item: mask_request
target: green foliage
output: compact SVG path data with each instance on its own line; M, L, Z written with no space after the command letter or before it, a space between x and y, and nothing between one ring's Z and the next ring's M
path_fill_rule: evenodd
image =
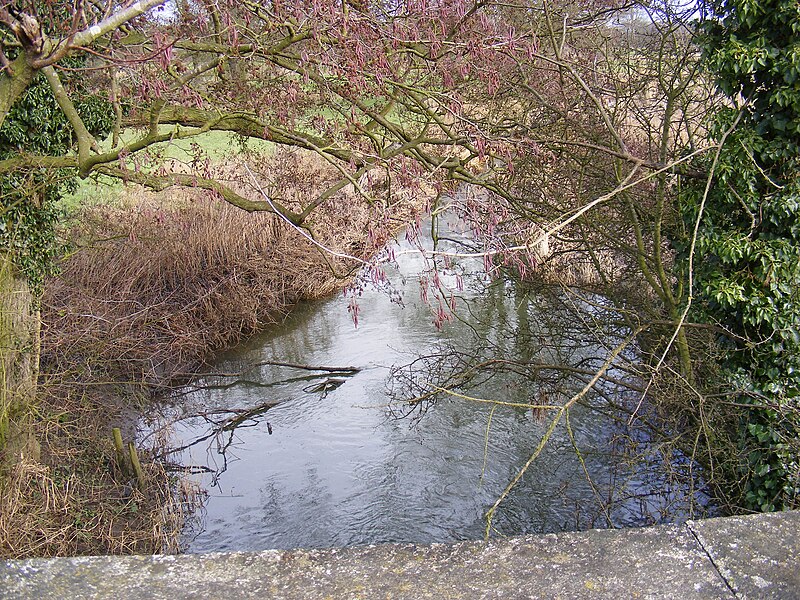
M730 333L719 341L727 350L726 369L731 381L745 391L739 400L753 407L744 410L740 426L743 476L747 480L744 501L749 508L767 511L795 506L800 496L800 479L797 460L800 420L800 145L800 4L790 0L733 0L713 2L701 36L705 66L716 76L719 90L730 98L732 105L744 101L740 122L725 141L706 202L697 242L695 266L695 317L713 321ZM702 183L684 187L680 202L687 223L695 223L704 191ZM714 115L716 139L722 140L737 116L737 110L728 106ZM685 247L679 259L686 268Z
M716 74L719 88L723 93L732 98L739 94L751 101L752 128L766 139L784 138L784 143L772 148L787 157L797 156L799 138L790 141L791 136L800 136L800 122L796 117L800 112L800 46L797 41L800 36L800 5L792 0L712 0L708 7L711 13L705 23L703 44L705 61L711 71Z
M15 267L27 278L34 292L39 292L44 278L54 270L54 259L61 251L54 231L61 216L56 204L62 194L76 189L74 176L65 171L47 171L38 169L16 170L0 180L0 248L11 251ZM65 154L75 143L72 130L57 103L44 76L39 74L20 99L11 109L0 130L0 161L25 153L35 153L56 156ZM97 96L77 94L81 98L75 103L79 113L94 135L108 135L113 124L114 112L109 102Z

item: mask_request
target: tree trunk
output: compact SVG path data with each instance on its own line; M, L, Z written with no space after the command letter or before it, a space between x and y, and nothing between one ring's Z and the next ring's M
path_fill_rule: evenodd
M22 459L39 460L40 447L33 433L32 408L35 397L39 367L40 335L41 324L39 311L34 307L33 298L26 281L15 270L7 253L0 253L0 464L9 464Z
M24 52L21 52L19 57L9 65L7 69L0 71L0 126L2 125L11 108L14 104L25 91L33 79L35 72L28 62ZM9 75L9 71L13 74Z

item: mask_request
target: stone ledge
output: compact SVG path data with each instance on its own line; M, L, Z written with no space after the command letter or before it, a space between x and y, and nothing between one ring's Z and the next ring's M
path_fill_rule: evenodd
M170 556L82 557L0 562L0 596L20 599L61 598L74 600L94 598L157 599L190 598L352 599L491 598L800 598L800 512L692 521L685 525L622 530L602 530L422 546L394 544L334 549L249 552Z
M800 511L733 517L695 521L690 521L687 525L720 573L737 596L751 598L776 598L789 599L800 598Z

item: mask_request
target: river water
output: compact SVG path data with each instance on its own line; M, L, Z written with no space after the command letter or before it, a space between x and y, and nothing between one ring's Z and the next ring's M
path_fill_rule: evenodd
M187 552L338 546L386 542L441 542L482 538L486 527L485 514L538 447L556 413L478 401L491 399L514 404L564 402L583 384L551 375L533 383L529 370L480 375L461 388L471 399L442 393L437 402L413 408L401 401L410 384L425 386L446 384L451 370L488 357L563 364L578 368L596 368L616 340L599 337L578 313L600 320L604 310L602 298L582 298L565 291L537 297L499 280L488 286L482 260L468 260L439 272L444 284L452 286L457 317L438 329L432 324L439 306L432 287L425 302L419 277L431 265L404 240L397 244L397 264L386 268L388 283L381 290L366 286L358 300L358 327L345 296L299 305L282 324L220 358L211 374L194 382L147 421L148 431L169 429L171 463L185 465L208 494L202 509L184 535ZM692 485L688 462L676 453L662 454L651 431L627 423L627 415L614 408L638 403L637 394L618 384L633 376L612 368L610 377L560 420L547 444L499 507L492 522L492 536L681 521L709 510L708 499ZM427 357L408 369L391 369L414 362L421 355ZM635 363L635 348L621 357ZM457 249L453 242L443 242L441 248Z

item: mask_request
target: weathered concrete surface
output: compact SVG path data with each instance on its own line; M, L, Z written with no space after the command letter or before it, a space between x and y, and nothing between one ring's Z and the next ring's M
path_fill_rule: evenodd
M798 514L786 514L693 522L687 525L611 531L593 531L424 546L398 544L323 550L303 550L173 556L102 557L27 560L0 562L0 596L6 598L61 598L77 600L87 598L163 599L184 598L357 599L488 598L735 598L734 589L751 597L798 598Z
M719 571L734 591L742 597L787 599L800 598L800 511L689 522L688 525Z

